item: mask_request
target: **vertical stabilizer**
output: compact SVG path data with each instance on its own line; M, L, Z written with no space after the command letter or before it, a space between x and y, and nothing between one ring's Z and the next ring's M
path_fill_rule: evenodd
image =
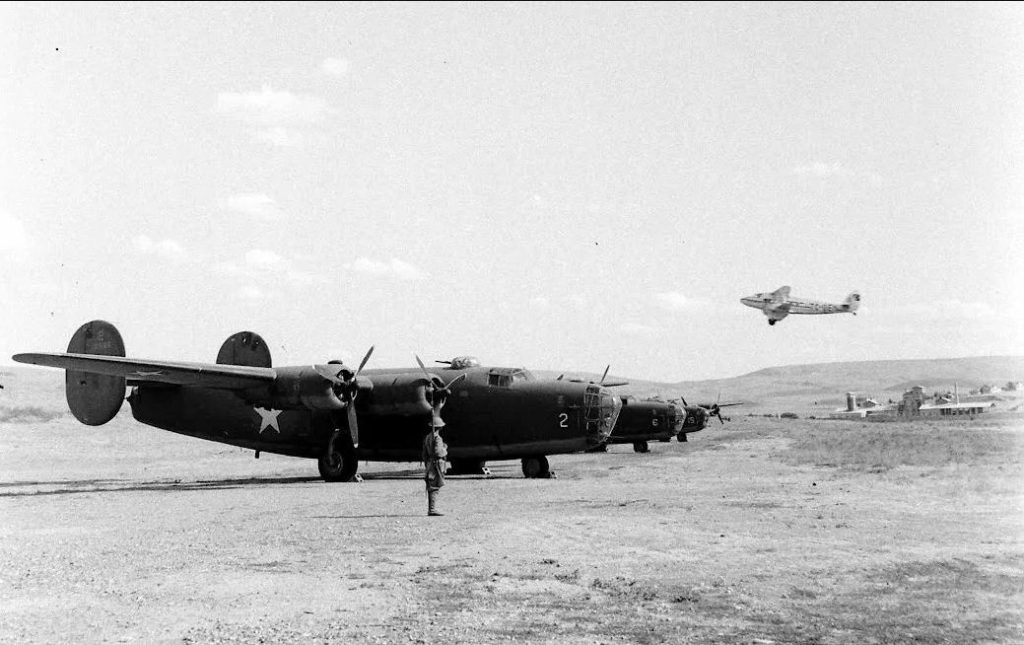
M844 309L855 314L858 309L859 309L861 297L859 291L854 291L848 296L844 302Z
M114 417L120 409L125 396L126 378L117 376L109 376L86 372L66 370L66 398L72 414L83 424L94 426L103 425ZM75 332L68 346L68 353L125 357L124 343L118 331L111 323L100 320L94 320L83 325Z

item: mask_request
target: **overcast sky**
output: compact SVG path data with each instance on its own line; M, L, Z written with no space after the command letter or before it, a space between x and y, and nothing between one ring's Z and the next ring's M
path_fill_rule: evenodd
M119 326L130 356L212 362L227 335L248 328L266 337L277 365L359 359L376 344L370 367L396 367L471 353L489 364L596 373L668 381L735 376L769 366L838 361L1024 354L1024 6L1019 3L695 4L347 4L1 4L0 9L0 365L18 351L63 351L77 326L98 317ZM864 295L859 315L791 316L774 327L738 298L786 285L794 295L840 302L854 288Z

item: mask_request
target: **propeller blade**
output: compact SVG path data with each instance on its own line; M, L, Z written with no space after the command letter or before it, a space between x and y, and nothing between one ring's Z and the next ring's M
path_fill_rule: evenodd
M556 380L561 381L563 379L564 375L564 374L565 373L561 374L556 378Z
M359 365L359 366L355 373L356 377L360 373L365 366L374 350L376 346L371 346Z
M448 394L453 386L466 378L468 374L464 373L458 376L451 381L443 388L438 392L444 395Z
M354 447L358 447L359 436L358 433L358 427L357 414L354 406L354 402L349 402L347 409L347 413L348 425Z
M338 376L342 373L343 369L336 369L334 365L317 365L313 367L319 375L335 384L340 385L344 384L346 382Z
M608 373L610 368L610 364L608 365L607 365L605 370L600 381L600 384L603 384L606 377Z
M680 397L679 397L685 407L689 407L685 399L681 394Z
M427 376L428 380L432 380L430 375L425 366L423 362L418 356L419 355L414 355L418 364L423 372Z

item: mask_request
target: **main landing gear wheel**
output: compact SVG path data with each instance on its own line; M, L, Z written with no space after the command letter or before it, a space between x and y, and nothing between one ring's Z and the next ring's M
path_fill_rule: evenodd
M324 455L318 459L318 467L321 477L328 482L349 482L354 480L358 467L354 446L352 445L351 436L347 433L335 433L328 445Z
M769 319L768 323L770 326L774 326L775 325L777 321L773 319Z
M454 475L482 475L486 476L490 474L485 461L469 459L457 459L450 461L450 467L447 474Z
M522 470L525 478L551 478L552 474L550 470L548 461L544 455L537 457L531 457L522 459Z
M638 441L633 443L633 448L636 453L645 453L649 452L648 442L644 441Z

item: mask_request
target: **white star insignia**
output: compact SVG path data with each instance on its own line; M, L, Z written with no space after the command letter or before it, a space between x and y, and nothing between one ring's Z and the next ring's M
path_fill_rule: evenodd
M147 371L137 370L132 374L144 377L159 376L164 374L163 370L151 371Z
M278 416L281 412L281 410L270 410L263 408L255 407L254 410L260 417L260 426L258 433L262 436L263 431L270 427L280 435L280 430L278 422Z

